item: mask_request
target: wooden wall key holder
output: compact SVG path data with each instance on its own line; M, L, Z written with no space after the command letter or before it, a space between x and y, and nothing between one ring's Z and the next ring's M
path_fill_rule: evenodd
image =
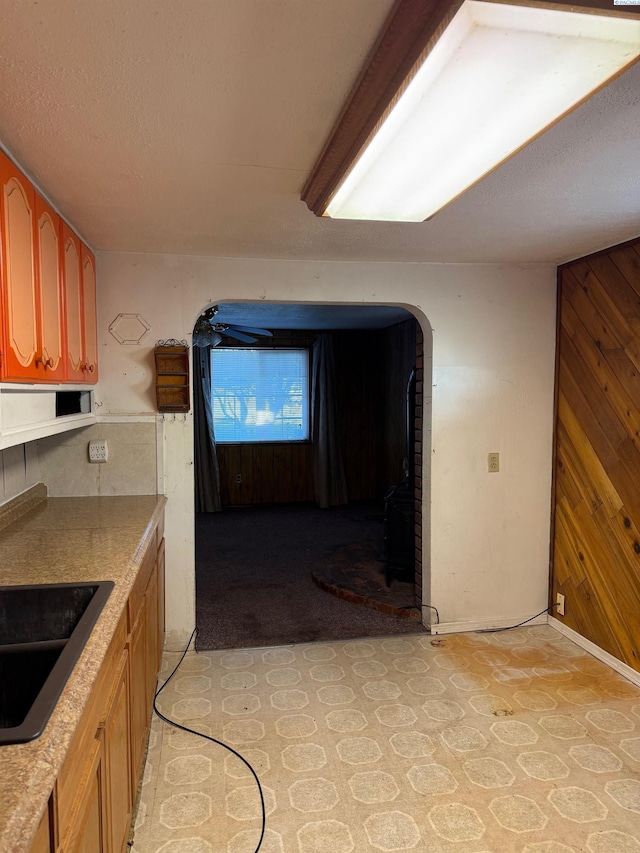
M169 340L158 341L154 349L156 373L156 394L158 411L162 413L169 412L189 412L190 406L189 367L188 346L186 341Z

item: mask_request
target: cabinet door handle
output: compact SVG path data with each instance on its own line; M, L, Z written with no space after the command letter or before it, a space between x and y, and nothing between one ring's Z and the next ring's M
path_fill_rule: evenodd
M42 354L37 355L34 362L36 367L42 366L45 369L49 368L53 368L54 362L52 357L44 358Z
M91 374L95 372L95 364L93 363L91 363L86 366L86 370Z

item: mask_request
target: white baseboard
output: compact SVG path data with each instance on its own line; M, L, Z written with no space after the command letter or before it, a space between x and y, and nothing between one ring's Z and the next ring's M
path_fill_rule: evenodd
M581 635L554 617L549 616L548 621L549 625L595 657L631 682L640 688L640 673L618 659Z
M513 617L499 620L494 619L440 623L439 624L431 623L430 628L430 634L442 634L471 632L480 630L510 628L522 621L522 617ZM544 613L527 622L526 625L529 626L540 624L546 624L548 620L548 615Z

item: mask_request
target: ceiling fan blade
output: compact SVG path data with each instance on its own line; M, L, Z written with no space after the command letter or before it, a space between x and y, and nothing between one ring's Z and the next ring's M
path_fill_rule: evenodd
M254 343L257 339L243 333L230 328L227 328L223 333L223 334L243 342L250 343Z
M272 337L273 333L270 331L262 328L250 327L242 325L233 324L229 327L238 331L254 334L261 336L265 336Z

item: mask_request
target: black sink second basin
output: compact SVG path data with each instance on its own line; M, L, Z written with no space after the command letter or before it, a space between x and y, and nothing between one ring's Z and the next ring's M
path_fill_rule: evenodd
M60 656L65 644L61 642L56 647L27 649L24 645L18 648L0 647L0 729L2 734L6 733L10 738L9 742L18 742L15 737L47 680Z
M33 586L0 587L0 646L9 644L38 642L46 640L69 639L99 587L98 582L84 584L52 584Z
M0 745L20 743L34 739L42 733L72 670L114 585L110 580L93 583L0 587Z

